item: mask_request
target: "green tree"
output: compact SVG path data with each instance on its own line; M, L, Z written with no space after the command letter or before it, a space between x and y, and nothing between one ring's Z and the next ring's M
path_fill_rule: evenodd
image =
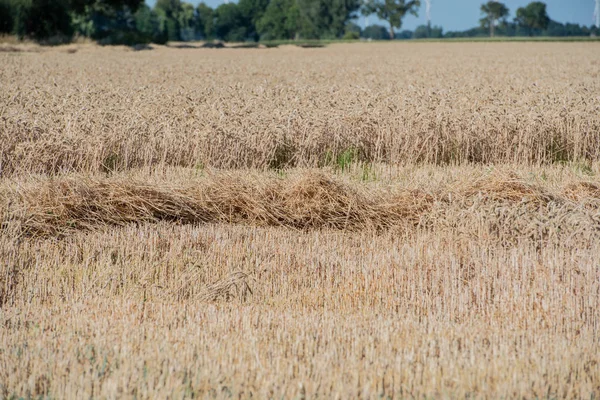
M326 34L322 23L326 10L322 5L321 0L296 0L298 11L298 36L304 39L317 39L321 38Z
M182 3L181 9L178 11L177 18L180 30L179 33L179 39L185 41L190 41L196 39L196 14L195 9L193 5L188 3Z
M58 38L59 41L69 41L73 33L73 28L69 11L69 4L67 0L21 0L14 2L14 7L12 11L14 14L13 30L21 37L27 36L39 41L45 40L51 38Z
M409 13L415 16L418 16L418 9L420 6L420 0L370 0L365 7L367 14L375 13L379 18L388 22L390 38L394 40L395 34L395 29L399 29L402 24L402 19Z
M329 27L329 33L336 38L342 37L346 32L346 28L350 20L356 17L355 13L359 10L361 2L353 0L332 0L328 2L328 10L330 18L327 22Z
M298 13L299 17L299 36L305 39L341 38L345 33L347 23L356 16L355 13L360 7L360 0L297 0Z
M157 14L152 10L146 4L142 4L138 9L134 16L137 31L146 39L154 43L163 44L167 42L168 38L166 34L160 30L160 25Z
M535 30L541 31L547 29L550 22L550 19L547 13L546 4L542 2L537 1L529 3L526 7L522 7L517 10L516 15L515 22L520 26L527 29L529 36L531 36Z
M117 10L126 8L133 12L137 11L138 7L144 3L144 0L68 0L70 10L78 14L84 14L90 10L88 9L110 9Z
M263 16L270 2L269 0L239 0L238 7L243 27L245 28L247 37L252 39L258 42L259 36L258 30L257 28L258 22Z
M104 44L133 44L143 42L147 42L149 38L144 38L136 28L136 20L135 13L143 3L143 0L68 0L70 4L71 19L76 32L81 35L87 36L99 41Z
M196 31L202 38L206 40L214 38L214 10L203 2L197 6L196 11Z
M141 32L146 33L150 35L158 28L158 22L156 16L152 11L148 5L144 4L136 11L134 18L135 18L136 28Z
M426 38L443 38L443 31L442 27L437 26L423 25L419 25L415 30L413 34L413 38L419 39Z
M494 36L496 24L500 21L505 21L507 16L509 15L509 10L503 3L495 1L489 1L486 3L481 5L481 13L485 14L484 18L480 19L481 26L484 28L489 28L490 38Z
M362 35L365 38L375 40L388 40L390 39L389 35L389 31L383 26L379 25L369 25L363 30Z
M361 27L357 24L353 22L348 22L346 25L344 34L343 39L348 40L356 40L360 38L361 36L362 31Z
M257 29L262 38L266 40L287 39L295 39L299 29L299 11L296 0L271 0L264 14L257 22Z
M169 41L177 41L181 40L181 26L179 18L182 12L183 6L180 0L157 0L154 9L158 17L160 27L159 29L166 34Z
M6 34L13 32L14 22L14 16L16 12L11 0L0 0L0 33Z
M247 36L247 31L240 11L236 3L224 3L215 9L215 33L218 38L226 41L235 42L244 41Z

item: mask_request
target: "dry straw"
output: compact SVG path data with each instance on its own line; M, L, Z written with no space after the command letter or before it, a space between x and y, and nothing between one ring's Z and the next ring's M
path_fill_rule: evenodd
M215 301L220 300L229 301L237 298L240 301L246 301L248 297L253 294L252 289L249 283L251 276L241 271L235 271L226 278L207 286L204 290L198 297L200 301Z
M473 221L477 215L487 216L472 227L487 226L487 230L511 241L524 237L543 239L571 234L589 239L598 235L597 206L600 196L595 184L587 182L570 182L559 191L527 183L513 173L498 172L469 181L464 179L450 186L431 187L429 191L392 185L370 185L342 180L329 173L309 170L293 173L283 178L273 174L215 172L193 181L174 182L161 180L143 181L124 176L110 178L77 176L28 181L6 185L0 192L0 213L4 230L29 236L62 236L70 232L137 223L166 221L187 224L221 223L263 226L279 226L303 230L321 229L325 228L354 231L368 229L379 231L387 229L413 230L418 229L470 229L466 221Z

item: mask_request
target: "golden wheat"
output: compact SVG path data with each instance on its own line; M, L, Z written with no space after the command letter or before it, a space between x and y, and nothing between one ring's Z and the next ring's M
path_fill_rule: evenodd
M508 44L409 44L339 45L324 49L200 49L178 50L163 48L152 51L138 52L83 46L73 55L65 51L0 54L2 65L0 72L2 116L0 131L0 174L113 171L146 166L211 166L223 168L317 167L351 149L359 160L397 164L414 163L457 164L468 163L550 163L558 161L597 160L600 155L599 45L595 43L512 43Z
M597 43L518 43L378 44L332 45L321 49L176 49L158 46L143 52L81 44L52 48L14 44L0 49L0 398L23 397L78 398L594 398L600 396L600 164L600 54Z

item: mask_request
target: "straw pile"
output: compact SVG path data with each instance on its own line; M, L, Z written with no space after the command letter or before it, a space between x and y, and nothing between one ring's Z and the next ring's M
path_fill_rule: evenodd
M583 208L577 204L589 203L598 193L592 183L569 183L562 192L552 193L547 189L525 183L515 175L496 174L452 187L437 187L427 191L389 186L372 187L365 184L346 182L326 172L309 170L294 173L284 178L271 174L213 173L195 181L174 183L166 181L145 182L126 177L93 177L75 176L47 179L40 182L8 185L0 193L3 199L0 211L4 229L12 228L27 236L61 236L77 230L90 230L108 226L121 226L131 223L169 221L184 224L220 223L262 226L279 226L302 230L329 229L356 231L366 229L382 230L389 229L440 228L464 230L466 222L472 221L473 226L488 226L487 231L515 240L533 235L539 239L549 236L548 226L552 225L563 234L584 228L591 233L597 232L596 216L599 207ZM566 223L575 218L580 222Z

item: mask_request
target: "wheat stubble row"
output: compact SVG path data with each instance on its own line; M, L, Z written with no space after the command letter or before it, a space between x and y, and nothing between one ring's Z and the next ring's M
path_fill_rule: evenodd
M510 247L496 246L441 233L418 233L408 236L322 231L303 233L280 228L259 228L212 225L196 227L162 223L72 236L60 242L51 239L22 243L2 238L2 259L14 268L9 283L13 295L3 307L0 361L4 393L43 394L65 397L94 393L96 397L132 396L147 397L158 395L213 397L288 397L300 395L334 397L414 396L565 397L587 398L599 390L598 349L599 298L598 243L577 249L568 242L540 247L528 241ZM204 288L238 269L246 271L252 292L242 299L219 297L208 303L201 300Z

